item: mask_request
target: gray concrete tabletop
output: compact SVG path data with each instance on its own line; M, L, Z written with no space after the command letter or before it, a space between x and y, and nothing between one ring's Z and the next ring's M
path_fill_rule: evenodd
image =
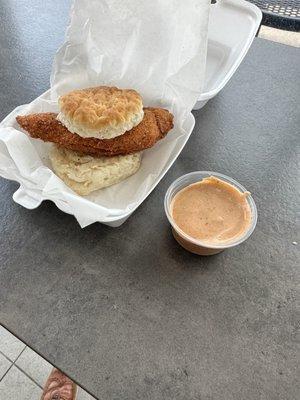
M19 185L0 178L0 322L34 349L77 381L99 399L246 400L295 400L299 391L299 375L297 329L299 318L296 305L299 276L299 240L297 236L296 217L299 195L299 175L297 171L297 146L299 142L299 49L256 39L244 61L224 90L201 110L194 113L196 120L194 132L179 158L160 184L124 225L116 230L96 223L82 230L74 218L61 212L50 202L45 202L37 209L30 211L14 203L11 196ZM215 256L205 258L186 253L173 239L163 209L163 197L170 183L180 175L195 170L218 171L233 177L251 191L257 204L259 216L257 227L250 239L241 245ZM10 0L2 3L0 11L0 115L1 119L17 105L28 102L48 88L52 57L63 37L67 17L68 3L57 0L51 2Z

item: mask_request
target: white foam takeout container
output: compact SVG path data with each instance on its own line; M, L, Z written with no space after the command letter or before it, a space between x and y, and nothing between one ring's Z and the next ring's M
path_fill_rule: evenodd
M26 208L33 209L37 207L45 200L51 200L59 209L74 216L82 228L97 222L113 226L119 226L127 219L153 190L177 158L193 130L195 121L191 111L203 88L205 69L210 0L190 0L186 3L175 0L151 0L151 2L136 0L113 1L109 0L73 0L69 20L64 41L54 56L50 78L51 89L28 104L17 107L0 124L0 176L18 182L20 186L13 196L14 201ZM28 135L24 134L15 119L17 115L45 112L58 112L57 97L73 89L98 85L112 85L124 88L135 88L141 95L145 105L168 108L174 116L174 127L171 133L153 147L143 152L141 166L137 172L126 180L83 197L76 194L55 175L51 168L49 157L49 144L32 138Z
M217 3L211 6L208 34L208 44L205 79L204 91L195 105L193 110L197 110L203 107L209 99L213 98L227 83L239 66L247 53L259 28L262 18L262 11L255 5L243 0L217 0Z
M48 167L48 160L43 157L45 153L45 144L40 145L38 141L34 141L34 147L28 144L28 137L24 135L18 136L17 149L15 146L14 135L18 133L14 128L18 128L14 118L18 113L43 112L43 103L49 111L56 111L57 105L51 103L50 91L47 91L28 105L18 107L0 124L5 133L0 141L0 163L5 166L2 172L0 167L0 175L6 178L17 180L20 184L19 189L14 193L13 198L16 202L29 209L37 208L43 200L52 200L60 210L76 217L81 226L85 226L96 221L113 227L117 227L124 223L127 219L152 191L170 168L180 153L191 134L194 127L195 120L192 114L188 114L181 128L181 134L175 126L172 137L177 140L176 151L153 181L148 190L143 193L133 207L124 212L109 216L96 218L101 206L92 200L78 196L66 187L63 196L58 196L54 190L57 186L57 178ZM208 36L208 48L206 72L205 90L200 97L195 108L201 108L208 100L218 93L234 73L249 48L261 21L261 13L256 7L244 1L238 0L225 0L212 6ZM32 160L37 160L36 151L44 164L34 162L24 165L22 160L17 156L13 157L11 153L22 152L26 146L28 155L32 153ZM161 151L168 150L168 136L160 145ZM151 158L152 152L158 149L149 149L145 155L144 163L147 167L147 157ZM83 208L86 210L86 215L81 221L78 217L78 210ZM47 181L47 187L40 187L40 182ZM25 167L27 176L22 175ZM28 179L27 174L34 180Z

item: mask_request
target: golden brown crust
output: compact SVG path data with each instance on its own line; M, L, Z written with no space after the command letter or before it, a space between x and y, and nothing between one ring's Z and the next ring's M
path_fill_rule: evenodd
M130 128L136 124L132 123L142 111L143 106L141 96L135 90L127 89L119 89L115 87L100 86L79 90L75 90L64 95L59 98L59 102L60 110L64 117L72 124L80 129L84 129L91 130L96 132L105 129L114 129L119 125L130 124Z
M16 119L20 126L29 133L31 137L41 139L47 142L53 142L63 147L87 154L101 156L101 155L110 156L130 154L136 152L152 147L156 142L164 137L173 127L173 115L164 109L152 108L144 108L144 118L142 122L131 130L122 135L112 139L106 139L102 140L93 138L83 138L76 134L69 132L56 118L57 114L51 113L45 113L33 114L25 116L18 116Z

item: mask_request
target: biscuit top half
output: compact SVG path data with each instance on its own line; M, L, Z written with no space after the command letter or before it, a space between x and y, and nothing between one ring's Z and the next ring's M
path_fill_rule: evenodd
M60 112L57 118L64 125L72 132L84 137L95 137L101 139L110 139L123 134L141 122L143 118L143 105L141 96L135 90L129 89L120 89L116 87L99 86L96 87L72 91L60 97L59 100Z

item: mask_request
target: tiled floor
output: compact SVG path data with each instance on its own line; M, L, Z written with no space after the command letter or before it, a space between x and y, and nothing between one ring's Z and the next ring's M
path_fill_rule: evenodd
M28 347L4 328L0 324L0 400L40 400L43 387L53 367L53 366ZM79 388L76 400L96 400L83 390Z
M300 32L284 31L286 30L275 29L271 27L265 26L261 26L259 33L259 37L276 42L300 48Z

